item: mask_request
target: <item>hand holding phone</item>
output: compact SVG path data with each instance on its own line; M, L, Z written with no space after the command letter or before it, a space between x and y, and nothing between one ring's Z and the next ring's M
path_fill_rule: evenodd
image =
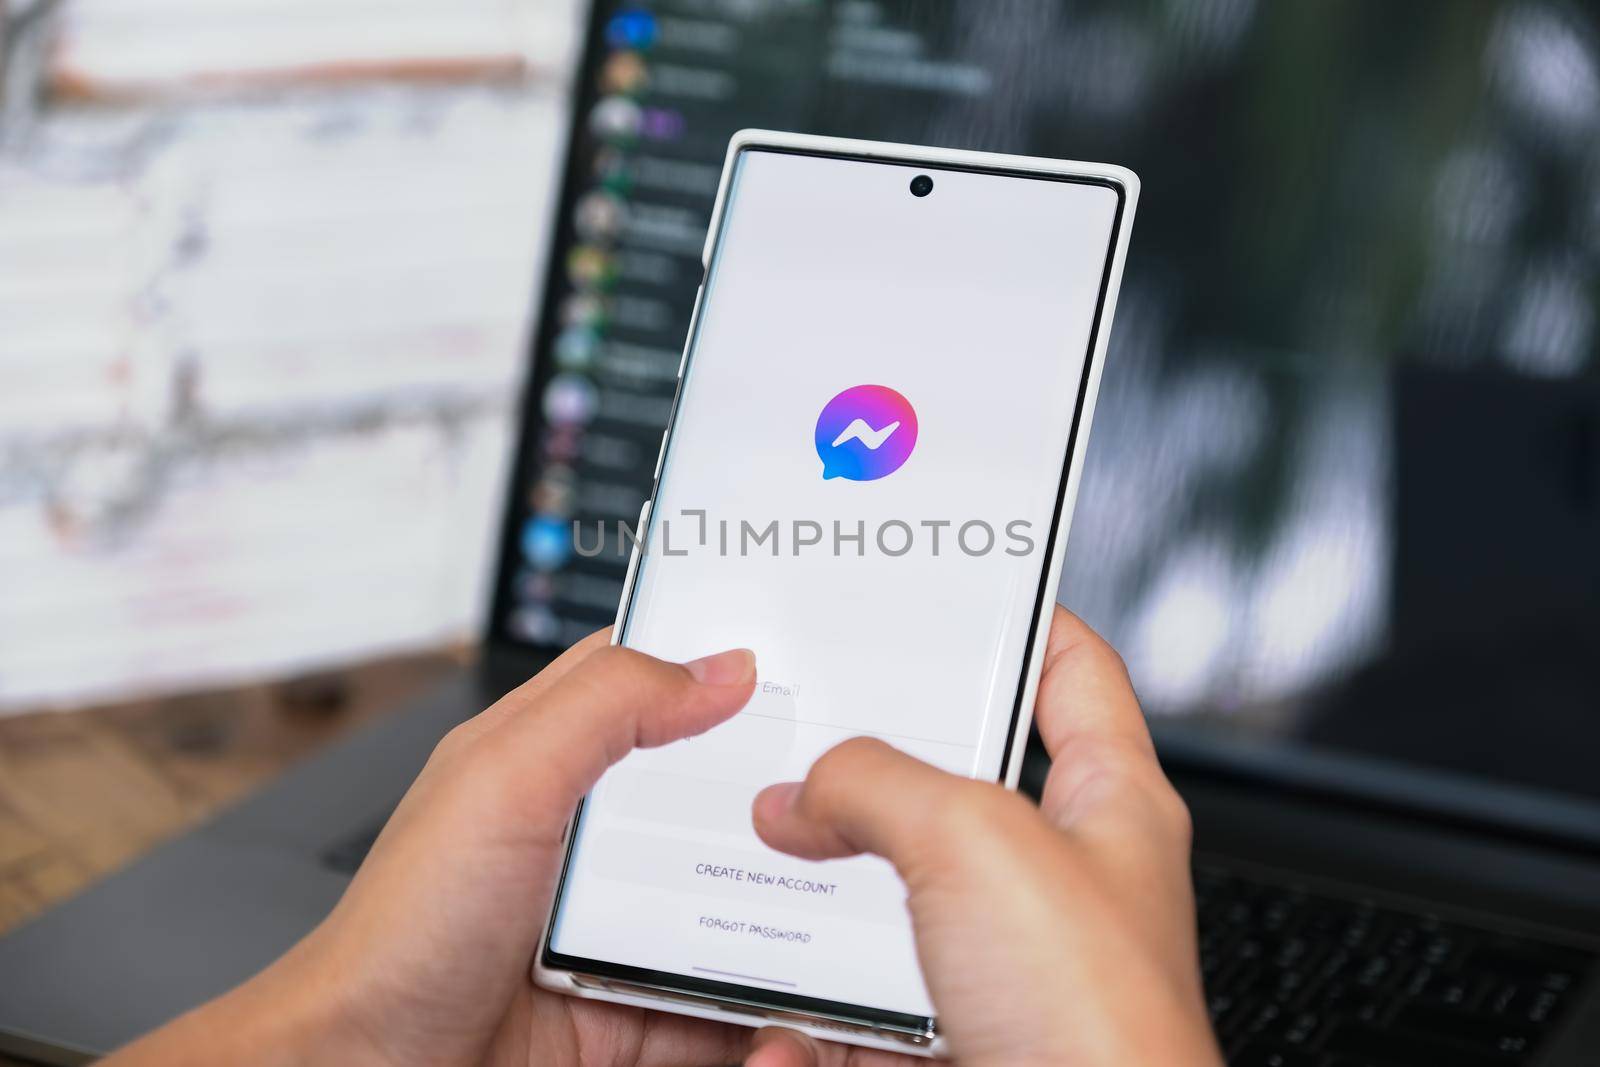
M1079 619L1057 607L1034 717L1054 762L1039 807L999 786L941 772L872 739L850 741L821 758L803 782L770 786L754 803L755 828L765 842L781 851L813 860L869 852L889 858L905 881L920 961L953 1060L960 1063L1162 1064L1177 1067L1216 1067L1221 1061L1203 1005L1189 869L1190 827L1186 808L1161 770L1121 659ZM824 1045L793 1031L765 1031L746 1067L833 1067L847 1062L844 1047ZM876 1062L858 1053L852 1063Z
M747 654L735 651L688 669L615 647L602 631L441 742L328 921L260 976L112 1057L111 1065L277 1062L410 1065L524 1063L555 1067L741 1062L760 1067L894 1063L901 1057L813 1041L809 1038L562 996L530 984L526 971L561 857L560 826L589 783L636 744L659 744L722 722L747 700L754 676ZM761 834L773 846L811 856L868 848L894 857L909 884L918 949L953 1056L962 1062L1213 1065L1218 1063L1199 996L1184 812L1156 763L1131 688L1114 653L1077 620L1056 609L1036 718L1055 759L1042 813L1021 799L856 741L824 759L803 787L765 792L755 814Z
M746 130L732 139L703 258L706 269L678 373L678 390L629 564L616 627L618 643L672 661L737 642L754 649L762 668L750 706L703 738L623 761L580 804L535 981L566 994L755 1025L770 1021L874 1048L939 1056L945 1039L918 963L902 882L881 858L863 855L823 865L778 854L753 834L746 814L759 788L801 774L839 742L867 735L952 774L1016 786L1137 193L1138 178L1120 167Z

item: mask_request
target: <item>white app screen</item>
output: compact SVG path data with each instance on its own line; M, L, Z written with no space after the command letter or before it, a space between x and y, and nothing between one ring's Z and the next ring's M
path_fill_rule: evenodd
M738 716L700 737L632 754L608 772L584 806L550 947L563 956L916 1016L933 1014L916 960L902 885L888 864L871 856L811 864L769 850L751 830L750 802L764 785L803 778L817 756L849 737L871 735L952 773L994 779L1002 769L1119 199L1110 186L745 150L735 172L624 633L624 644L676 662L737 646L754 649L760 674L755 695ZM911 196L908 182L921 172L934 179L929 196Z

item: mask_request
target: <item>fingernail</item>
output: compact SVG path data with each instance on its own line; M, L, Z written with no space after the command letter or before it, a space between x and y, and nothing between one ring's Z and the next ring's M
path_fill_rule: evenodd
M755 656L749 649L734 649L688 662L684 666L697 681L710 685L733 685L749 681L755 670Z

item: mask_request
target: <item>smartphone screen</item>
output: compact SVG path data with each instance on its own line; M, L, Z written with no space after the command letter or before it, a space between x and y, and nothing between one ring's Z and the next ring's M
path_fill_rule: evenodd
M902 884L887 863L868 857L809 864L765 848L750 827L751 799L766 784L803 778L815 758L844 739L869 734L948 771L992 780L1004 777L1038 605L1049 596L1047 564L1121 212L1122 191L1113 183L746 148L735 158L636 576L622 614L622 643L675 662L742 645L757 653L756 694L737 717L700 737L628 756L605 776L580 811L546 954L547 964L773 1004L836 1011L906 1025L926 1023L933 1011L917 965Z

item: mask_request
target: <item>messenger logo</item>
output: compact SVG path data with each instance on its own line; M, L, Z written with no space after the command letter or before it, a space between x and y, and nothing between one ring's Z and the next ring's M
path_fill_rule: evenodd
M875 480L891 474L904 464L915 447L918 431L917 415L908 400L895 390L880 385L858 385L837 394L823 409L816 424L815 445L823 464L823 477L863 481Z

